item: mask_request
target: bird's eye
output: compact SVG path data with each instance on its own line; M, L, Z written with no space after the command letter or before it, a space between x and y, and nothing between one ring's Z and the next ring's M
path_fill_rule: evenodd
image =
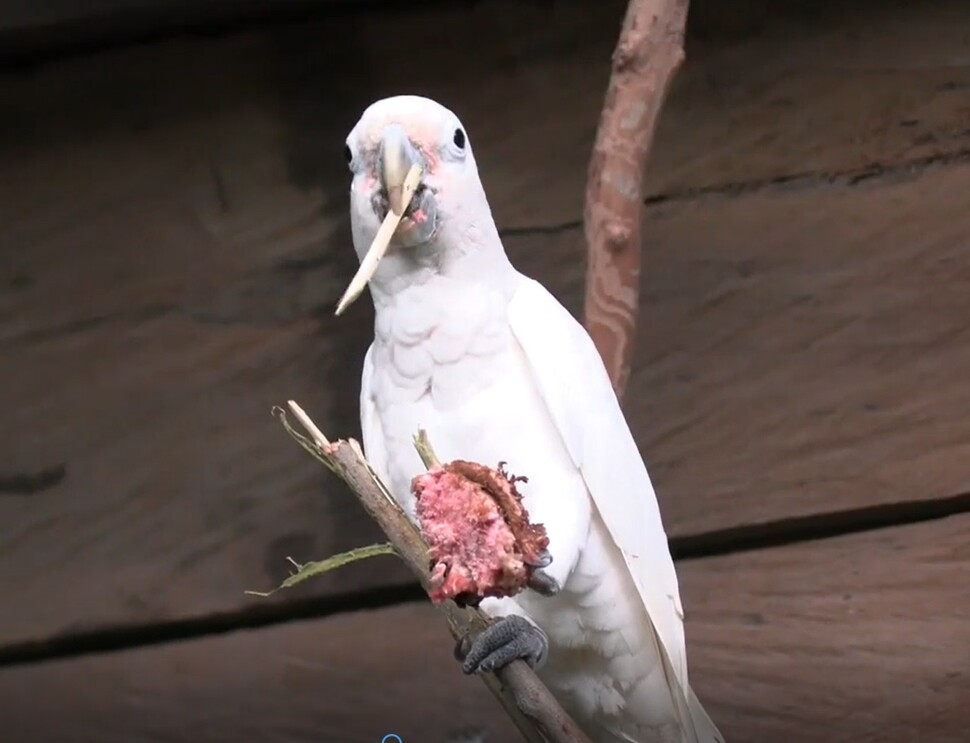
M347 165L350 166L353 160L353 154L349 144L345 144L344 151L344 158Z
M466 143L466 138L465 134L461 128L457 128L454 133L453 137L453 141L456 147L462 150L464 150Z

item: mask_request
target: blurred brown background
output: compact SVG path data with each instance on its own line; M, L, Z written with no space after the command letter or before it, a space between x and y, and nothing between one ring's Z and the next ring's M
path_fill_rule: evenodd
M515 736L481 682L460 676L444 626L392 558L376 558L266 601L242 593L268 588L287 575L286 555L305 562L379 537L352 497L294 444L269 415L271 406L294 397L333 435L356 435L359 372L373 317L367 300L337 321L331 310L353 270L343 138L367 102L407 91L436 97L463 117L512 260L578 312L584 272L581 220L585 171L624 3L609 0L386 3L129 0L15 1L0 9L0 742L373 742L395 732L406 742L443 743L454 728L480 724L498 742ZM684 66L674 82L649 165L641 324L626 410L654 479L682 578L693 684L730 741L966 742L970 713L970 5L958 2L791 2L694 0Z

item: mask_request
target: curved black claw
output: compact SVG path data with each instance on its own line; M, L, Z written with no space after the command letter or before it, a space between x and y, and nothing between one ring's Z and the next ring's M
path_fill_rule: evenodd
M527 559L523 560L524 564L532 568L539 569L545 568L552 564L553 558L551 554L548 550L544 550L534 562Z
M458 639L454 647L453 653L456 660L460 661L464 661L468 654L472 645L472 641L468 634L465 634Z
M541 569L533 571L526 585L538 593L544 596L551 597L556 595L560 592L561 587L557 581Z
M518 659L524 660L534 668L541 667L545 662L548 652L548 640L544 632L523 617L509 616L498 620L476 637L464 659L462 669L465 674L493 671L501 668Z

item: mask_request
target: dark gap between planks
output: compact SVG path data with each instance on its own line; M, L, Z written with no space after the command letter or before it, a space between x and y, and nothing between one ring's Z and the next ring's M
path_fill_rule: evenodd
M881 185L915 179L927 172L939 168L970 164L970 148L965 148L954 152L941 153L888 165L876 164L863 168L826 172L802 172L749 181L738 181L648 195L643 201L646 208L676 203L701 201L707 199L730 199L763 192L776 193L829 188L847 189L863 186ZM584 226L582 219L573 219L554 224L499 228L500 236L510 238L535 235L555 235L580 229Z
M0 667L16 666L155 645L277 625L295 621L317 620L340 614L364 610L377 610L428 599L417 583L296 600L282 604L258 605L202 617L103 628L0 647ZM671 551L677 561L694 560L818 540L941 519L970 512L970 491L953 496L931 500L876 505L839 512L788 518L770 522L729 528L669 540Z

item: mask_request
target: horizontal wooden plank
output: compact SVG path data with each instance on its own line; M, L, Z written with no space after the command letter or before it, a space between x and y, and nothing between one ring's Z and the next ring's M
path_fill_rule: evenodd
M324 420L341 422L350 430L355 419L353 378L340 374L334 346L321 349L316 325L308 321L280 327L209 327L174 317L161 317L136 324L114 324L83 338L38 344L7 362L13 377L3 399L30 401L10 407L6 425L21 432L0 457L3 472L16 465L34 473L63 466L63 479L38 493L5 495L0 503L4 518L0 531L0 584L16 591L21 610L6 612L1 624L4 640L28 639L122 622L144 623L227 610L253 602L242 591L270 588L288 575L287 555L302 561L384 539L343 485L305 455L270 415L270 407L294 395ZM278 597L282 600L408 580L410 575L393 558L379 558L334 572L317 585Z
M139 29L152 30L154 25L176 21L189 22L201 17L229 21L239 17L241 11L255 12L269 9L271 4L261 0L242 0L232 4L217 0L204 0L194 3L178 0L48 0L42 3L26 0L8 0L0 12L0 33L40 31L69 26L77 33L83 35L95 31L99 25L113 18L120 18L130 24L136 24ZM277 6L297 6L303 8L337 9L361 4L361 0L273 0ZM232 5L238 6L234 11Z
M157 647L0 670L0 718L4 723L4 739L21 743L68 739L73 743L110 743L136 740L146 743L230 743L250 739L289 743L380 743L386 734L398 734L405 743L477 743L456 736L464 728L476 728L487 734L489 743L518 740L518 734L481 680L464 676L452 655L452 643L442 617L428 605L413 605L376 612L362 612L314 622L292 624Z
M828 743L962 743L970 717L970 632L970 515L931 523L692 562L681 567L693 685L729 741L815 743L822 737ZM430 605L421 604L155 647L0 670L0 716L10 741L70 740L74 743L120 741L221 743L255 737L289 743L320 741L375 743L393 731L405 741L444 742L459 727L476 726L488 732L488 743L518 739L480 681L463 677L452 657L446 629Z
M970 367L970 297L962 267L970 260L970 215L959 197L970 187L970 166L914 175L906 182L779 193L660 206L649 209L645 230L651 244L644 256L641 314L634 369L623 404L653 478L670 535L683 536L810 515L945 497L970 491L970 404L965 389ZM510 250L575 311L579 310L583 271L567 259L582 248L579 229L553 235L509 240ZM558 258L560 267L551 272L544 264Z
M730 741L812 743L898 742L959 743L965 740L970 717L970 514L943 520L681 564L680 573L687 615L688 653L694 687Z
M636 373L628 398L630 414L663 493L663 503L677 533L692 533L783 518L952 495L970 490L970 404L963 390L970 367L970 328L960 319L968 316L970 301L959 266L970 260L970 216L955 196L970 186L970 167L954 167L893 185L756 198L655 211L649 225L657 249L648 257Z
M373 528L343 491L287 439L267 414L271 405L296 397L334 434L357 434L358 368L370 334L371 311L363 301L338 323L329 313L352 269L341 140L367 101L403 89L429 93L452 105L468 123L498 221L509 230L578 220L585 167L622 2L595 5L490 3L193 40L172 41L80 58L2 77L0 95L15 103L0 122L0 218L5 226L0 274L0 584L22 597L0 617L0 645L106 624L156 621L246 607L242 589L268 586L285 573L285 555L307 560L376 538ZM964 305L949 266L960 261L962 171L951 171L895 189L751 196L731 202L675 200L650 212L643 330L629 413L659 484L667 521L675 535L864 502L940 494L964 483L954 462L966 429L953 382L963 368L956 324ZM966 70L951 63L968 49L950 7L929 5L870 18L863 46L850 44L857 16L819 16L807 28L789 29L780 21L755 45L698 38L665 114L650 181L653 193L684 194L804 172L854 169L875 161L891 171L918 157L954 158L961 150ZM577 309L581 287L579 231L508 237L514 258ZM308 591L347 590L404 579L393 560L350 567ZM467 49L483 33L495 43L454 65L454 49ZM848 328L819 346L804 345L837 320ZM933 44L900 43L902 27L933 35ZM891 70L875 64L891 42L900 46ZM889 207L900 220L889 240L879 231ZM427 50L400 66L405 43ZM353 80L344 73L350 58L360 66Z

